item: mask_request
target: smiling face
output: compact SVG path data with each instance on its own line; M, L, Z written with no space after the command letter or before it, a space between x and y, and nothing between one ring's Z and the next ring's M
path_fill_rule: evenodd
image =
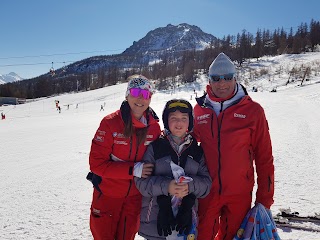
M169 113L168 122L169 129L173 136L179 137L181 138L185 136L189 126L189 114L187 113L183 113L178 110L177 110L174 112Z
M151 101L151 98L145 100L141 94L139 97L133 97L130 93L126 98L133 114L135 118L139 120L143 115L143 114L149 106Z
M213 93L216 97L221 98L227 98L234 92L236 84L236 80L235 79L231 80L228 81L224 79L221 79L217 82L210 81L209 83L211 87Z

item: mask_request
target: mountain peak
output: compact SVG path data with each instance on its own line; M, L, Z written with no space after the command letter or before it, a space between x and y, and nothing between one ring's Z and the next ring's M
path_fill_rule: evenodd
M180 23L182 24L176 25L169 24L165 27L160 27L153 30L147 33L145 37L144 37L138 41L134 41L132 46L131 46L122 53L127 54L143 54L154 51L161 51L165 50L176 51L190 50L194 49L198 50L202 50L210 45L212 41L216 40L217 38L210 34L203 32L199 27L185 23Z
M4 84L6 83L19 81L24 79L23 78L19 76L19 75L14 72L11 72L8 74L1 75L0 73L0 84Z

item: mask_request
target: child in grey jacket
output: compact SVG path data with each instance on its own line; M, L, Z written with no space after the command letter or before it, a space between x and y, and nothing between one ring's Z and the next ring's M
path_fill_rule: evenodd
M152 175L147 178L135 178L135 184L143 196L140 223L139 235L148 240L161 240L168 239L172 240L185 239L195 239L197 219L196 210L197 208L196 199L207 196L211 187L211 179L205 163L204 155L202 149L190 133L193 128L193 109L191 105L188 101L181 99L174 99L167 102L163 111L162 118L165 129L160 137L149 145L142 161L148 163L152 163L154 167Z

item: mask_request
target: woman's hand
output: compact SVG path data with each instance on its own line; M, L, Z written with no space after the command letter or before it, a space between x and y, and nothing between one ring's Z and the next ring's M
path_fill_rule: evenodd
M141 177L144 178L145 178L149 177L152 173L154 166L152 163L144 163L143 165Z

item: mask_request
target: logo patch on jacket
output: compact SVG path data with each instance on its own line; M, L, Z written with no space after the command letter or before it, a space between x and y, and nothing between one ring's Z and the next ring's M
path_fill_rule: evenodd
M246 115L237 113L234 113L234 117L239 118L244 118L242 119L246 118Z
M112 133L113 137L124 138L125 138L123 134L121 133L114 132Z
M104 137L102 136L96 135L95 137L95 141L102 142L104 142Z
M203 124L205 124L209 122L205 119L209 119L210 118L210 114L205 114L200 116L199 116L195 119L197 119L197 123L198 125Z
M199 121L204 120L210 118L210 114L203 114L205 115L198 116L197 119Z
M105 131L97 130L97 134L102 135L100 136L104 136L106 132Z
M106 133L107 132L98 129L95 136L94 140L100 142L104 142L104 137Z
M128 145L129 144L125 141L120 141L114 140L114 144L124 145Z

